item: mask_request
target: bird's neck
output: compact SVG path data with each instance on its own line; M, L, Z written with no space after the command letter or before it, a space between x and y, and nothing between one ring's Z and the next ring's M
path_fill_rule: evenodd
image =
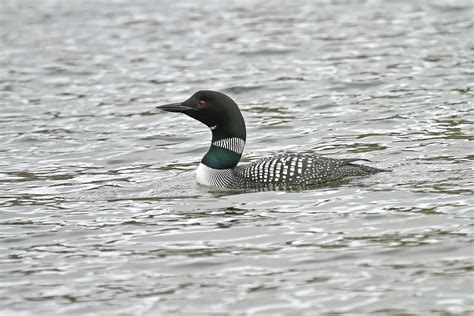
M202 163L211 168L216 169L227 169L234 168L239 162L243 152L245 144L245 134L243 138L231 135L220 135L213 131L212 143L208 151L201 161Z

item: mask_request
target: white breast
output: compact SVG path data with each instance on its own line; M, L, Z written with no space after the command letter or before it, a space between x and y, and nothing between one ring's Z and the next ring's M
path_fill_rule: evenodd
M208 186L219 187L228 187L232 182L232 178L233 174L232 169L214 169L207 166L202 163L200 163L197 169L196 174L196 181L200 184Z

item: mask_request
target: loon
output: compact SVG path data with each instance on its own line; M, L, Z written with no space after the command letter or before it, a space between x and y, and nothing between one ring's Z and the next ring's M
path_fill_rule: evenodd
M196 179L199 184L212 187L234 189L275 189L318 185L354 176L362 176L390 170L381 169L353 163L364 159L336 159L307 154L282 154L262 159L243 165L238 165L243 152L246 139L246 129L243 117L236 103L228 96L219 92L201 89L184 102L162 105L156 108L165 111L183 113L205 124L212 132L212 142L208 151L202 159L197 169Z

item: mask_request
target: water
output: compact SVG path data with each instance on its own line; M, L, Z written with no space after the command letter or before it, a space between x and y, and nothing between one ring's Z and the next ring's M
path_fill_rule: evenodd
M473 5L471 1L214 1L6 1L0 4L1 59L0 76L0 309L3 315L155 315L159 314L312 315L359 314L388 315L468 315L474 313L472 224L474 199L473 168L474 112L473 101ZM249 130L244 162L282 152L314 152L333 157L371 159L374 166L394 171L309 190L286 192L218 192L196 186L193 172L210 142L210 132L198 122L176 114L154 111L154 105L184 100L198 89L216 89L230 94L241 107Z

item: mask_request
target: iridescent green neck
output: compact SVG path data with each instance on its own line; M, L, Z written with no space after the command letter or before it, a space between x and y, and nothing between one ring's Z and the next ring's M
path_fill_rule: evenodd
M232 124L221 123L211 127L212 133L212 140L211 145L208 151L201 161L205 165L214 169L227 169L234 168L239 162L245 145L246 135L245 124L239 110L233 118Z
M227 169L234 168L238 163L242 155L227 149L222 148L217 146L211 145L208 151L201 161L205 165L211 168L216 169Z

